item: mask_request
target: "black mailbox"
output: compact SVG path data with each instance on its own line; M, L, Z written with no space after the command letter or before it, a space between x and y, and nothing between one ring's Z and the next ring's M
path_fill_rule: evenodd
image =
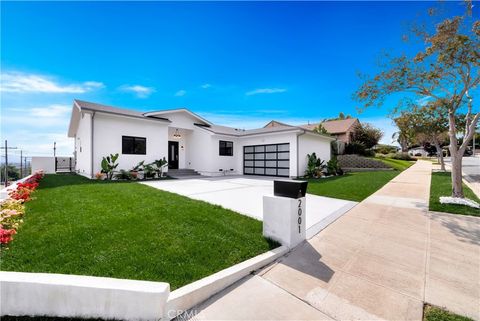
M287 180L274 180L274 195L277 196L292 198L297 199L305 196L307 188L308 183L307 181Z

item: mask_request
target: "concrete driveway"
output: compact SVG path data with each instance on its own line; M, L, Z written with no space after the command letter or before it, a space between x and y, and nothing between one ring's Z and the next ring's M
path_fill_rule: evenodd
M241 176L237 177L231 177L207 178L142 182L144 184L159 189L189 197L195 199L204 201L224 207L245 215L261 220L263 219L263 195L273 195L273 178L250 178ZM306 218L307 238L310 238L341 216L358 203L354 202L307 194L306 199Z

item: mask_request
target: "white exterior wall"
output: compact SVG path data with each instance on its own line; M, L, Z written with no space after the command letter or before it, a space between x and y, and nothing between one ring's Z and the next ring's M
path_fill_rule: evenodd
M212 172L216 173L217 175L232 174L243 174L243 167L238 167L238 159L243 159L243 148L239 146L241 140L236 137L229 136L213 135L211 138L210 143L212 147L211 155L209 158L209 166ZM219 156L219 140L225 141L229 141L233 142L233 156Z
M76 135L75 136L75 144L76 166L75 171L80 174L84 176L91 177L91 151L92 153L91 144L91 114L89 113L82 112L79 123Z
M155 120L146 120L101 113L96 113L94 117L94 174L101 171L101 162L102 158L108 155L117 153L119 154L117 170L123 169L129 170L142 161L149 163L168 156L168 123ZM138 155L122 154L122 136L146 137L146 155Z
M32 173L39 170L43 170L45 174L55 174L55 157L32 157L31 165L32 171Z
M316 156L322 160L325 160L325 164L330 160L331 156L331 139L318 135L307 133L298 137L299 150L298 157L298 176L303 176L307 167L307 154L316 153Z
M297 133L271 133L273 134L258 136L250 136L242 137L237 145L234 144L234 149L236 148L239 153L237 159L237 163L236 168L240 168L240 174L243 174L243 147L251 145L275 144L288 143L290 144L290 177L297 177Z

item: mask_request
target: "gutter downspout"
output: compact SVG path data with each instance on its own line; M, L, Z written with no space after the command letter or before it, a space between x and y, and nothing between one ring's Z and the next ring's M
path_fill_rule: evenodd
M306 134L306 130L302 130L304 131L298 135L297 134L296 141L296 149L297 165L297 179L299 176L299 145L299 137Z
M91 119L91 177L93 180L94 176L94 137L94 122L95 110L92 114Z

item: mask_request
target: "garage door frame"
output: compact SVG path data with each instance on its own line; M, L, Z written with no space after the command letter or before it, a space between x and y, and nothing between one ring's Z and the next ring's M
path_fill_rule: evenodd
M269 144L249 145L243 146L243 174L246 175L271 176L284 177L289 177L290 169L290 143L278 143L276 144ZM284 175L278 175L278 170L286 170L288 174ZM279 166L279 162L284 162L288 160L288 167L283 166ZM255 161L263 161L264 165L262 166L256 166ZM271 162L275 162L275 166L266 166L267 161ZM266 173L267 169L271 170L274 169L276 174ZM281 149L279 150L278 146L284 146L288 146L288 150ZM248 173L244 170L247 168L251 168L253 171L253 173ZM256 173L254 169L263 169L263 173ZM245 162L253 162L253 166L247 166ZM271 157L275 154L275 158L271 158L267 158L267 153ZM246 155L251 155L254 157L246 159ZM283 156L288 152L288 157ZM257 155L263 155L258 158L257 159Z

